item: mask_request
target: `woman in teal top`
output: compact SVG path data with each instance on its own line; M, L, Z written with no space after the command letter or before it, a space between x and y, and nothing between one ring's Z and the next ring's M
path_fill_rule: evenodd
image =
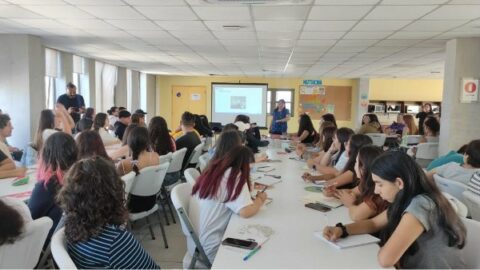
M270 130L270 134L279 135L285 134L287 131L287 123L290 118L290 114L289 110L285 108L285 100L281 99L280 99L277 106L271 114L273 116Z

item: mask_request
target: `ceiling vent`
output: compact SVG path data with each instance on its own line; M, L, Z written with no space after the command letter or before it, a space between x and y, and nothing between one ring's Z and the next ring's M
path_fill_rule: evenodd
M256 5L309 5L314 1L312 0L203 0L204 3L211 5L244 5L251 5L249 4Z

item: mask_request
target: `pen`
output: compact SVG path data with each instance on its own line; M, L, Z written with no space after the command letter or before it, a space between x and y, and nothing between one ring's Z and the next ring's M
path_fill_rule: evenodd
M268 187L266 184L265 187L260 191L261 193L265 192Z
M243 259L243 261L246 261L247 260L260 250L262 246L266 243L269 238L266 238L264 242L260 244L248 253Z

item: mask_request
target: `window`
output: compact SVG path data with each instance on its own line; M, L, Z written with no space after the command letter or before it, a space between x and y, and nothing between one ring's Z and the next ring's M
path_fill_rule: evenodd
M58 51L46 48L45 51L45 108L55 109L54 108L56 101L56 80L59 76L60 72L60 54Z
M140 108L145 111L146 111L147 107L147 74L142 72L140 75Z
M105 111L114 105L115 95L115 91L117 83L117 67L115 66L96 61L96 91L96 105L97 111Z
M76 85L78 93L84 97L86 107L90 107L90 96L89 81L89 77L86 71L86 66L85 59L82 57L78 57L80 56L73 55L73 74L72 79L73 77L72 83Z
M290 114L293 118L294 114L293 106L294 104L294 89L280 89L272 88L267 90L267 113L270 114L276 107L276 101L280 99L284 99L285 101L286 108L290 110Z

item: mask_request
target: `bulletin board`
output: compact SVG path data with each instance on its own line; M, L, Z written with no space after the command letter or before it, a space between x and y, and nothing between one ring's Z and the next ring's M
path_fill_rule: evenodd
M322 115L327 113L331 113L335 115L336 120L345 121L351 121L352 86L321 86L320 89L315 88L312 92L312 87L302 85L298 88L300 89L299 98L299 107L298 109L300 113L306 113L314 120L319 120Z

